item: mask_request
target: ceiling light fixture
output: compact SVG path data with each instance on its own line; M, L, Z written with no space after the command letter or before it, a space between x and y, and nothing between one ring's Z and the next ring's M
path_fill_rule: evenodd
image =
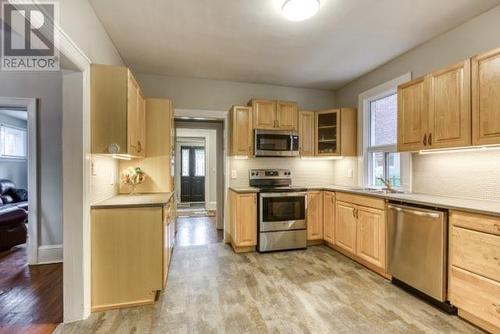
M286 0L282 7L282 14L288 19L292 21L302 21L307 19L315 15L319 11L320 5L319 0Z

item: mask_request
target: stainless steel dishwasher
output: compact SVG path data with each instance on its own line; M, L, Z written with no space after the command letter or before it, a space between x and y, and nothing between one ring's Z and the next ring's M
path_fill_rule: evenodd
M447 211L424 208L416 206L404 205L389 203L388 208L388 270L392 277L395 284L417 290L417 294L423 297L431 297L430 301L450 312L454 310L446 303L447 275L447 232L448 218Z

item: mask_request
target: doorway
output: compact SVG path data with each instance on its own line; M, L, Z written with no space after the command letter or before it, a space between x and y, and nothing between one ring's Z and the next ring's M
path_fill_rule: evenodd
M205 205L205 183L206 175L205 171L206 161L205 138L186 138L182 137L177 139L181 142L181 185L181 191L180 200L181 206L185 204L196 204ZM185 141L192 140L190 143Z

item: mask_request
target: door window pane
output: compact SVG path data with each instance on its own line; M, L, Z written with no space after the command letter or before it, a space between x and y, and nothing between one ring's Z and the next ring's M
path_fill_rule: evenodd
M202 149L196 149L195 152L195 176L205 176L205 151Z
M189 168L190 156L190 150L188 149L182 149L181 152L181 160L182 168L181 175L184 176L190 176Z
M397 141L397 94L393 94L386 97L376 100L370 102L370 146L394 145Z

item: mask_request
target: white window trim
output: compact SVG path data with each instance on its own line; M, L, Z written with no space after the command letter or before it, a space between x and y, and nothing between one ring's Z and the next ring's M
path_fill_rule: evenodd
M411 80L411 73L407 73L403 75L360 94L358 100L358 119L360 120L358 124L358 138L360 145L360 151L364 153L360 158L359 166L363 167L358 169L358 177L360 186L370 186L370 177L368 153L375 151L397 152L397 145L393 145L373 147L369 147L370 137L370 102L396 93L398 85L402 84ZM401 170L402 184L401 188L407 191L411 191L411 182L412 178L411 173L411 154L403 157L407 153L402 153L401 162Z
M28 135L28 129L17 126L5 122L1 122L0 124L0 128L1 126L18 130L23 131L25 134L25 155L23 156L14 156L4 155L0 154L0 160L9 161L27 161L28 157L28 144L29 140Z

